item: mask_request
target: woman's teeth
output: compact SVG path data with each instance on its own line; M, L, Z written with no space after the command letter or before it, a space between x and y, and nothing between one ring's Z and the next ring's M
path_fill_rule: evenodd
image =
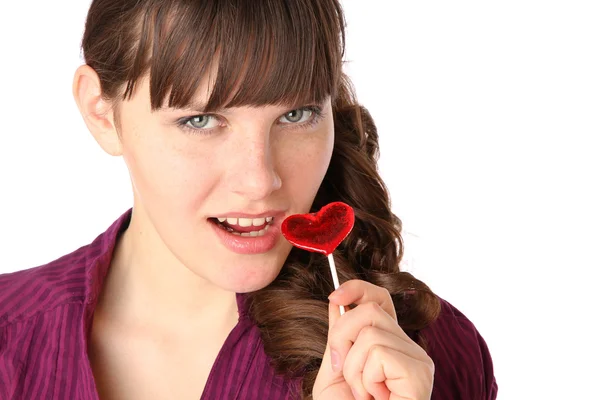
M242 232L242 233L234 231L230 233L237 235L248 237L250 236L253 237L257 237L262 236L265 234L269 227L269 225L266 225L264 228L258 231Z
M266 221L268 223L272 222L273 217L268 217L264 218L217 218L222 223L226 221L231 226L237 225L241 227L260 226L264 225Z
M263 236L268 230L273 217L259 218L232 218L225 217L221 218L217 218L222 227L230 233L240 236L249 237L256 237ZM242 228L259 227L264 226L261 230L251 230L245 229L245 232L240 232L235 229L237 227Z

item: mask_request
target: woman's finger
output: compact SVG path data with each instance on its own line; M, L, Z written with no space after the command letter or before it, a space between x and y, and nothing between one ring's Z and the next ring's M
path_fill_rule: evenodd
M403 399L428 400L433 387L434 365L431 360L425 361L409 358L402 352L383 346L375 345L370 350L362 374L362 383L367 392L371 393L382 394L383 384L392 395L388 398Z
M362 280L354 279L345 282L329 296L330 300L337 304L346 306L352 304L358 305L373 302L377 303L387 314L397 322L397 317L391 296L388 290L368 282Z
M402 340L408 345L413 345L418 347L405 333L399 325L376 303L370 303L362 304L347 312L336 320L334 324L330 327L328 342L332 352L335 351L339 356L339 358L342 366L345 362L345 358L350 349L356 341L361 331L364 327L370 326L375 327L388 332L398 337L398 340Z
M368 398L369 393L377 399L385 392L389 397L389 391L385 386L374 384L368 389L363 386L363 372L372 347L379 346L398 351L401 357L408 363L419 360L423 358L422 349L415 345L411 345L402 340L395 335L391 333L372 326L366 326L361 331L356 341L352 346L346 357L343 367L343 374L346 381L352 388L364 398Z

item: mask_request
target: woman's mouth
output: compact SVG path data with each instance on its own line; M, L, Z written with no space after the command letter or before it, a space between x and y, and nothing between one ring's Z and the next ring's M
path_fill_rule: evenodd
M212 217L208 219L212 226L217 237L224 247L235 253L242 254L257 254L266 253L272 250L282 238L280 230L280 225L286 212L275 212L268 217L255 218L237 217L229 217L225 214L218 217Z

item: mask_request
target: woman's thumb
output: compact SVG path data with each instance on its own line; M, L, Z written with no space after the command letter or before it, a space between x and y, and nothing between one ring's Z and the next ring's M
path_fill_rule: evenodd
M326 389L331 390L332 385L334 385L345 382L343 377L342 368L339 355L331 348L332 329L336 323L341 318L339 306L329 302L329 328L328 339L322 362L313 387L313 397L319 399L321 393ZM346 390L346 388L338 389L339 390ZM353 398L351 397L341 397L344 398ZM350 393L348 387L347 389L348 393Z
M332 374L339 375L341 376L341 372L340 357L336 350L331 348L331 341L332 329L338 320L341 318L339 306L329 302L329 324L328 339L323 361L328 363L327 366Z

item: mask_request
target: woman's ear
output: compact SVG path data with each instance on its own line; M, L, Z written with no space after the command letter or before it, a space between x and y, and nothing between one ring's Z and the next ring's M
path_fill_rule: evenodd
M87 127L101 147L109 154L114 156L118 156L122 155L122 145L120 136L114 118L114 112L112 108L112 104L102 98L100 80L96 72L89 65L82 65L76 70L73 81L73 95L82 116Z

